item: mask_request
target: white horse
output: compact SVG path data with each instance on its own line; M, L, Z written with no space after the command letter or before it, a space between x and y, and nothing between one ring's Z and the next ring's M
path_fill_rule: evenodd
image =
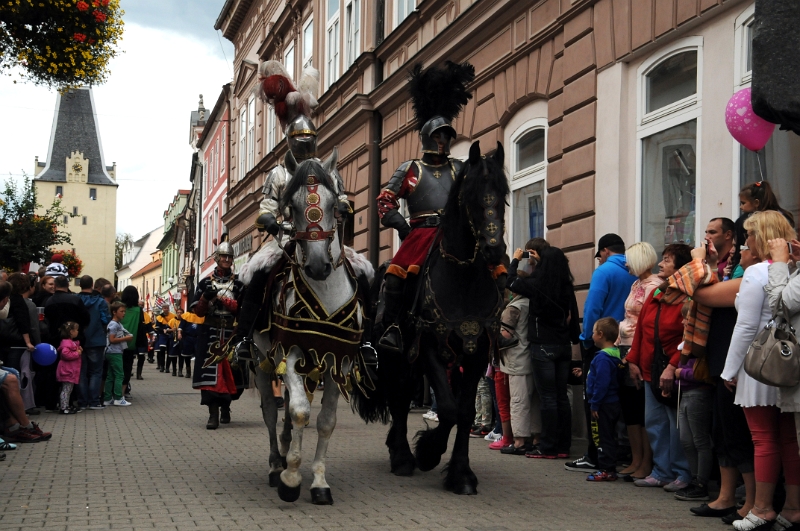
M290 233L288 239L280 234L272 248L280 247L288 259L273 272L274 279L269 295L269 323L266 329L253 334L262 361L256 375L256 382L262 397L262 414L270 434L270 486L277 486L280 498L285 501L296 501L300 495L302 476L300 472L303 430L310 420L310 405L319 384L324 382L322 408L316 420L318 442L313 463L312 502L316 504L333 504L333 499L325 475L328 443L336 424L337 405L340 393L346 396L355 385L362 385L363 377L358 369L359 349L366 310L358 295L356 274L372 275L372 265L359 255L341 245L337 212L337 197L332 178L337 156L335 151L323 164L313 158L298 164L290 152L286 156L286 169L292 176L283 194L281 210L287 206L292 213L292 223L281 226ZM286 389L286 414L279 444L277 436L277 409L271 390L272 372L282 376ZM259 267L257 254L250 267Z

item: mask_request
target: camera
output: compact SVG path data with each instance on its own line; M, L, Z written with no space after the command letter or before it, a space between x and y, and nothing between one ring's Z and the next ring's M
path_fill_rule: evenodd
M524 251L522 254L522 259L529 259L530 257L530 252L528 251Z

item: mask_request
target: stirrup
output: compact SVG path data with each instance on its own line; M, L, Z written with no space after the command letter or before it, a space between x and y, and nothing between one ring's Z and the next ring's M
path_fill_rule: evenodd
M236 357L240 360L247 361L251 361L255 362L258 361L257 357L254 353L254 347L255 347L253 339L249 337L246 337L236 345L235 349Z
M399 353L403 353L403 343L401 330L396 323L393 323L388 326L379 340L377 345L387 350Z

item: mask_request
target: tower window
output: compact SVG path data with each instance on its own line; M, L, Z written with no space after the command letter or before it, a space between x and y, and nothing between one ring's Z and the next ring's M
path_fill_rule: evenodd
M89 196L91 200L96 200L97 198L97 189L95 188L90 188L89 191Z
M68 223L69 216L65 215L63 217L63 223L66 224Z
M73 207L73 215L78 215L78 207Z
M56 195L60 195L63 196L63 187L61 186L56 186Z
M83 225L87 225L87 218L88 217L84 216L82 218L82 223Z

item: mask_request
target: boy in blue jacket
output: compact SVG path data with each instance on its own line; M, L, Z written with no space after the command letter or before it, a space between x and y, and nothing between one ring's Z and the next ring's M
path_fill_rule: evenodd
M587 476L587 481L615 481L618 477L616 472L617 444L616 426L621 414L618 392L619 388L618 373L621 362L619 349L615 345L619 332L619 326L615 319L607 317L596 321L593 328L592 339L599 351L592 361L586 383L586 391L591 411L592 421L592 436L598 452L598 470Z

